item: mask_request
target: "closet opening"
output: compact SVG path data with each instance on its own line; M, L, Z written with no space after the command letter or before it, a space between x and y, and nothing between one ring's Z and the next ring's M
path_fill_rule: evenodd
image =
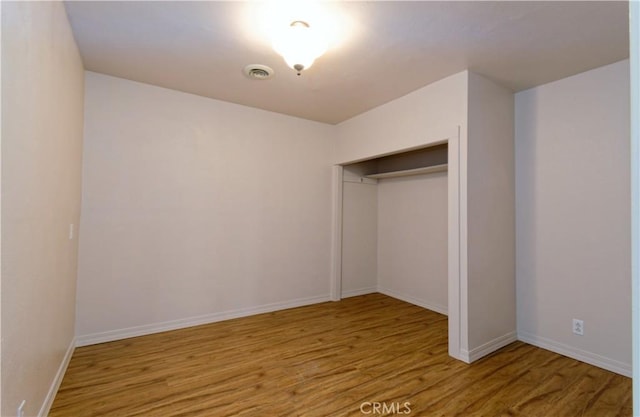
M427 146L342 164L335 167L336 217L339 239L334 249L334 281L332 287L333 300L378 292L448 316L449 324L449 354L459 359L459 262L458 152L457 137Z

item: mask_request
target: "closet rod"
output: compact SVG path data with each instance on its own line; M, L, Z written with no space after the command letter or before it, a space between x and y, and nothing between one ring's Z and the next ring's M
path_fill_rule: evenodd
M377 180L371 179L367 177L361 177L357 179L353 178L344 178L343 181L344 182L356 183L361 184L369 184L373 185L377 184Z
M398 171L389 172L376 174L371 174L366 176L367 178L376 179L390 178L397 177L426 174L447 171L448 167L447 164L441 164L432 166L413 169Z

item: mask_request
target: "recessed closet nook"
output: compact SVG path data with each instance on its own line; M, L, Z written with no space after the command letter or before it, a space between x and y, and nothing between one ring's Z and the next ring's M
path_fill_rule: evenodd
M338 299L377 291L447 315L449 324L449 352L452 357L468 362L472 362L516 340L515 261L514 109L512 92L495 82L477 74L466 71L401 98L393 107L385 106L348 121L342 127L334 174L334 209L332 299Z

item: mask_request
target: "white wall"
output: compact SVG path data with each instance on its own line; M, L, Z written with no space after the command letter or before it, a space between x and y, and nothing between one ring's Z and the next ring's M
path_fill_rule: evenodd
M332 126L214 100L89 72L86 76L84 169L79 269L77 334L83 344L329 299L330 256Z
M377 186L376 182L364 183L344 181L343 187L342 273L342 282L341 289L342 297L347 297L369 293L377 292L377 239L378 221Z
M633 370L632 374L633 408L633 415L640 415L640 285L640 209L640 160L640 125L638 117L632 117L630 129L631 143L631 172L632 242L631 246L632 268L631 286L632 296L632 360ZM630 115L637 115L640 111L640 4L633 2L629 4L630 28L630 110Z
M629 61L622 61L516 94L517 271L518 335L525 341L628 375L631 369L630 201L629 122ZM572 318L584 319L585 336L572 335Z
M447 290L448 286L447 263L447 215L447 172L380 180L378 186L378 287L380 292L399 298L444 314L447 312Z
M352 162L429 144L457 135L457 126L466 126L467 72L465 71L428 85L407 95L380 106L337 125L337 143L334 163Z
M79 224L83 109L83 67L62 2L2 2L2 314L2 416L14 416L20 402L26 399L25 416L45 415L55 393L57 372L64 367L73 346L75 313L77 249L76 239L69 240L69 224Z
M516 335L515 260L515 182L514 159L514 97L511 91L478 74L469 71L467 163L466 187L467 261L467 279L468 349L471 360L515 340Z

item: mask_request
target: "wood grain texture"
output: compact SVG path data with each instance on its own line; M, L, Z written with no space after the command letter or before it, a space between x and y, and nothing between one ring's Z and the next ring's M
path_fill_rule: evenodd
M403 415L387 411L392 407L411 416L595 416L631 416L631 379L521 342L516 342L469 366L447 356L447 320L445 316L380 294L370 294L340 301L320 304L80 348L74 354L50 413L50 417L119 416L336 416ZM364 402L386 403L387 409L374 414L373 405L365 404L362 412L360 408Z

